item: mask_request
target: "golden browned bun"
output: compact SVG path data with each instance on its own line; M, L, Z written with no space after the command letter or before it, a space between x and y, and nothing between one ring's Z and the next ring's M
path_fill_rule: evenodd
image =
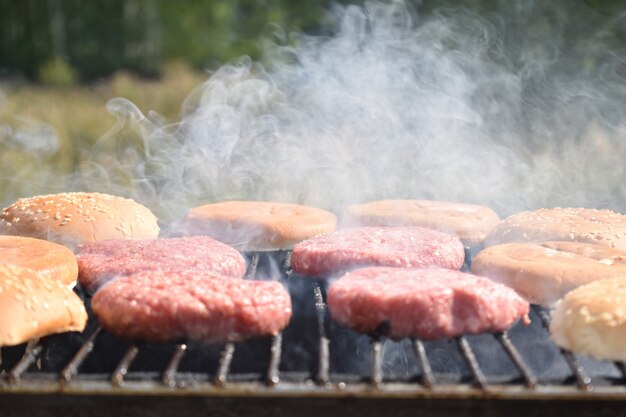
M30 269L34 271L39 275L48 279L58 280L67 285L73 285L76 281L78 273L78 266L77 261L73 252L65 246L44 240L17 236L0 236L0 264L10 264Z
M268 251L291 248L294 244L317 235L334 231L336 227L336 216L331 212L313 207L293 204L257 201L228 201L212 204L208 204L191 209L182 223L183 234L192 235L206 235L244 251Z
M433 229L455 235L467 246L473 246L482 242L486 236L501 220L492 209L484 206L454 202L423 200L381 200L367 203L347 206L343 214L342 221L347 227L358 226L419 226Z
M31 339L68 331L83 331L87 321L87 313L81 300L73 291L60 281L43 278L31 270L17 266L4 264L0 266L0 332L0 346L16 345Z
M581 208L552 208L524 212L508 217L495 227L487 237L485 242L488 246L502 243L523 242L561 241L573 241L598 244L626 250L626 216L609 210L604 210Z
M562 348L603 360L626 361L626 276L601 280L580 287L570 292L561 300L557 304L551 315L550 334L555 343Z
M472 272L478 275L485 276L511 287L532 304L551 305L568 292L580 286L596 280L626 275L626 252L600 245L572 242L544 242L542 243L513 243L491 246L479 252L472 262Z
M20 199L12 205L4 209L0 218L0 234L34 237L59 243L72 247L83 243L111 239L149 239L158 237L159 229L156 217L149 209L132 200L106 194L77 192L38 196Z

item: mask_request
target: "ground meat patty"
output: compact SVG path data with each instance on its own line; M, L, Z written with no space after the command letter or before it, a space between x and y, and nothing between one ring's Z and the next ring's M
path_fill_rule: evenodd
M211 238L203 236L150 240L110 240L86 244L81 247L77 256L79 271L79 281L82 286L92 293L114 277L129 275L137 272L149 270L195 270L212 271L226 276L240 278L245 274L246 264L245 260L239 252L232 248Z
M463 246L458 238L439 231L418 227L361 227L336 232L312 238L294 246L291 261L292 269L299 274L322 277L339 274L358 267L371 266L418 267L437 266L453 269L460 269L464 260Z
M120 337L134 340L155 341L174 341L189 339L214 342L221 341L235 341L260 336L275 335L288 324L292 313L290 295L279 282L235 280L204 271L145 271L132 275L118 278L97 292L92 301L92 308L103 328Z
M466 333L473 334L506 330L520 317L528 324L529 304L510 288L483 277L442 268L406 269L379 267L371 267L352 271L333 283L328 291L328 304L332 317L338 322L363 333L381 332L395 339L412 336L428 340L455 337Z

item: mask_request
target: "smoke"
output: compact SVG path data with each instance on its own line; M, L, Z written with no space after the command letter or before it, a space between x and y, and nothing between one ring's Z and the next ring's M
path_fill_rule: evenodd
M102 139L102 149L117 149L114 156L95 147L93 165L84 167L81 178L98 188L129 193L154 208L163 219L177 219L192 205L230 199L257 199L296 202L338 210L346 204L382 198L419 198L463 201L488 205L505 215L525 209L554 205L624 208L625 107L624 56L606 49L602 33L569 44L565 34L567 9L521 1L498 15L481 17L465 9L446 9L422 16L404 2L336 8L337 29L329 36L290 35L294 46L267 43L267 68L244 57L220 68L186 100L180 122L169 126L155 114L144 115L130 102L119 98L109 101L108 108L118 119L118 126ZM522 25L535 19L545 31L534 33Z

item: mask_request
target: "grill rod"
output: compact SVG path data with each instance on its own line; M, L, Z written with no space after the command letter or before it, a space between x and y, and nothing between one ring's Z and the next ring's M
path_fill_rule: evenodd
M279 369L281 357L282 347L282 333L278 333L277 335L272 338L270 353L271 354L267 372L266 383L270 386L274 386L278 384L280 380L280 374Z
M218 365L218 369L214 380L214 384L220 387L224 387L226 383L232 360L234 355L235 347L233 343L227 343L221 351Z
M528 388L535 388L537 384L537 378L533 373L528 367L522 358L521 354L519 352L515 347L509 338L506 332L493 334L498 342L502 345L505 351L516 366L519 369L527 387Z
M129 368L139 352L139 348L137 344L132 344L126 352L122 359L119 363L112 375L111 379L111 383L115 386L120 386L123 384L125 375L128 373Z
M71 360L62 371L60 375L60 380L65 383L68 383L77 374L80 367L89 354L91 353L93 349L95 344L95 340L102 330L99 325L94 332L90 335L77 352Z
M570 351L560 348L560 351L570 369L576 378L579 389L586 391L589 391L593 389L592 380L584 368L579 362L576 356ZM550 320L549 314L539 306L533 305L533 308L535 312L540 318L545 329L549 332Z
M412 342L416 355L421 365L422 371L421 382L426 388L431 389L434 387L435 381L434 375L427 355L425 347L422 341L417 339L413 339Z
M177 344L175 347L174 352L163 374L162 379L163 384L170 387L176 387L176 374L180 363L186 352L187 348L187 344Z
M251 258L249 263L248 270L245 276L245 279L251 279L255 277L259 262L260 258L260 254L258 253L254 253Z
M37 359L43 350L43 346L39 343L39 339L34 339L29 341L26 347L25 353L17 364L10 371L8 377L8 382L14 384L19 382L21 376Z
M330 353L329 348L330 342L327 336L326 328L327 318L327 308L323 298L322 291L319 283L316 283L314 290L315 305L317 318L319 341L318 368L317 370L316 381L318 385L325 385L329 383L330 379L329 375L330 361Z
M465 336L461 336L456 338L457 344L461 352L463 357L471 372L475 383L479 388L484 389L487 387L487 380L470 345Z
M383 381L383 377L382 364L383 360L382 349L382 343L380 338L376 336L372 336L370 339L372 350L371 373L370 380L371 384L375 386L379 386Z

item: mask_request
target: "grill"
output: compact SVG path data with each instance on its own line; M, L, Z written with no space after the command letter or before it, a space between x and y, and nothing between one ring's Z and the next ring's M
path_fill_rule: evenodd
M317 415L321 412L336 416L350 411L369 416L392 410L395 415L414 415L418 412L434 415L466 414L487 415L532 415L551 411L574 412L578 415L626 415L626 364L597 361L559 349L548 338L549 315L546 310L533 305L530 327L516 325L509 332L460 337L453 340L431 341L412 340L392 341L381 335L359 335L334 323L330 318L325 304L326 282L294 275L289 268L289 252L248 254L248 278L272 276L272 271L280 271L281 279L293 296L294 315L288 329L274 337L233 344L209 345L196 342L173 344L132 343L120 340L100 328L92 315L85 332L54 335L19 346L2 348L0 382L0 415L110 415L113 409L119 415L237 415ZM79 293L89 309L90 299L78 288Z

